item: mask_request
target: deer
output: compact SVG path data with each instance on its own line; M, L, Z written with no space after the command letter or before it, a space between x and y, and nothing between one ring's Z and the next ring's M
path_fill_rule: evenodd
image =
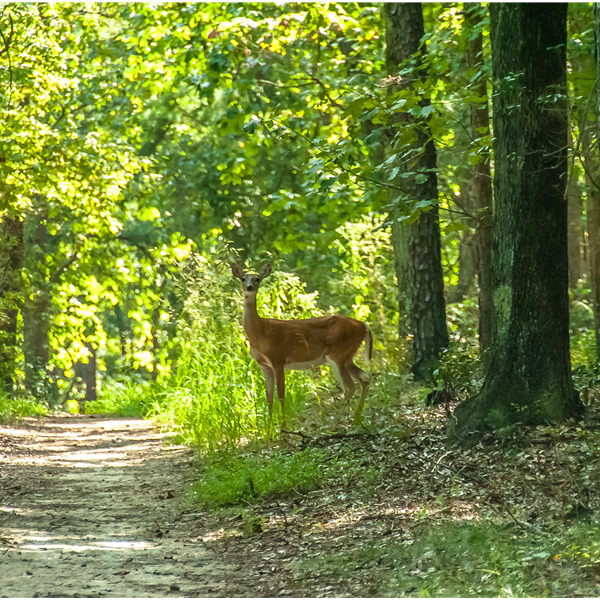
M241 280L244 299L243 327L249 342L251 356L260 366L264 374L267 405L271 423L275 384L282 414L282 429L285 429L285 371L309 369L324 364L329 364L349 403L355 391L354 379L361 385L361 394L354 417L354 424L360 423L365 400L371 377L353 362L360 345L365 341L365 360L370 363L372 356L373 337L369 328L364 322L343 315L334 315L303 319L285 320L260 317L257 311L257 294L261 283L271 272L271 264L264 264L259 273L246 272L236 263L230 264L234 276Z

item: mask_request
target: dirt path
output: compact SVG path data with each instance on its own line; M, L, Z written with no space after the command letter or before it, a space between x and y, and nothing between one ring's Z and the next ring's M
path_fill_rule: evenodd
M190 536L190 529L198 529L193 515L182 513L180 503L190 471L191 453L187 448L164 445L164 437L147 421L93 415L51 417L39 422L32 419L13 427L0 426L0 597L173 597L223 596L230 570L204 547L201 539Z

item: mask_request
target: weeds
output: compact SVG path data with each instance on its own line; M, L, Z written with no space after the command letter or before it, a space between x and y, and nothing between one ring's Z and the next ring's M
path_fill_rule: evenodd
M10 397L6 394L0 393L0 421L4 422L27 417L34 417L39 418L49 414L49 408L45 403L38 401L33 398L28 396L16 397Z
M284 498L295 493L302 494L320 487L325 478L323 466L325 452L310 448L303 451L290 454L286 453L277 453L265 456L255 454L243 455L238 454L226 457L214 458L206 464L202 478L193 488L193 495L196 502L201 505L212 507L243 504L248 505L263 499Z
M98 396L97 400L86 403L85 408L86 414L101 413L118 415L128 417L141 417L146 415L149 410L149 400L152 396L152 385L149 383L144 384L134 383L110 382L102 388Z

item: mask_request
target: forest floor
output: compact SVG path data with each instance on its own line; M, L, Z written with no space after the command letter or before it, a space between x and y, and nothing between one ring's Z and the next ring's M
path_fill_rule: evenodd
M452 446L446 435L444 410L418 407L404 411L394 426L347 436L292 435L286 440L210 461L199 461L188 448L173 445L147 421L98 415L48 417L0 427L0 597L211 597L528 596L600 596L600 413L590 409L584 421L557 426L513 429L495 437L486 436L470 446ZM273 466L266 479L293 477L288 468L293 462L299 472L286 491L260 493L261 464ZM233 502L202 499L202 489L226 494L240 472L250 487Z

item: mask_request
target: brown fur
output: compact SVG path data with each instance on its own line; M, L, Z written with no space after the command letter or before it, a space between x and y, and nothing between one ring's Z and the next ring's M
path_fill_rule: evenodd
M366 341L366 358L370 361L372 354L372 335L366 324L346 316L327 316L308 319L286 320L263 318L258 315L256 307L256 297L260 283L271 271L269 264L264 266L260 274L244 273L237 264L231 264L232 273L242 281L244 294L244 310L243 325L251 347L251 354L260 365L265 376L267 400L271 416L274 388L276 383L284 424L285 368L308 368L331 361L337 369L347 397L352 397L355 387L353 380L357 380L363 390L355 416L355 421L360 420L370 376L352 362L362 342Z

